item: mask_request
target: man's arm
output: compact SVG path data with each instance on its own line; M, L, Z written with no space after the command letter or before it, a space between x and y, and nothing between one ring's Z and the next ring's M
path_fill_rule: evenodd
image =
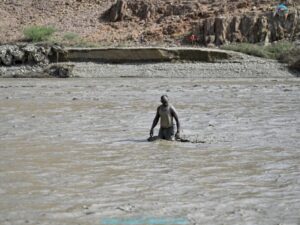
M174 107L171 107L171 115L175 118L177 129L176 135L175 135L178 139L180 136L180 124L178 116L176 111Z
M153 135L153 130L157 124L159 120L159 116L160 118L159 113L159 106L157 109L156 115L153 121L150 131L150 137L154 136Z

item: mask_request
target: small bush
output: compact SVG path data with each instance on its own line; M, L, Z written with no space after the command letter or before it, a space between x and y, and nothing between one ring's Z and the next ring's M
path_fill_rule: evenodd
M256 56L259 57L268 58L267 52L265 51L263 47L254 44L246 43L237 43L235 44L225 45L221 47L222 49L234 51L244 53L250 55Z
M285 54L281 55L279 59L281 63L282 62L288 64L289 68L294 69L298 71L300 71L300 47L296 47L298 48L294 48Z
M244 53L246 54L264 58L267 58L280 60L280 58L286 54L288 54L294 47L293 43L286 41L281 41L272 44L268 46L262 46L255 44L246 43L242 43L226 45L221 47L222 49L235 51Z
M36 42L48 40L51 35L56 31L53 27L37 26L32 26L25 29L24 32L25 37L31 41Z
M300 47L296 47L292 42L284 41L280 41L264 47L256 44L243 43L237 44L232 44L220 47L223 49L235 51L244 53L250 55L266 58L275 59L282 63L285 63L291 69L296 70L300 72Z
M286 41L280 41L278 42L277 42L263 48L266 50L266 51L268 55L268 58L280 60L279 59L286 54L288 54L294 47L293 43Z
M67 33L64 35L64 39L70 41L74 41L79 39L79 35L75 33Z

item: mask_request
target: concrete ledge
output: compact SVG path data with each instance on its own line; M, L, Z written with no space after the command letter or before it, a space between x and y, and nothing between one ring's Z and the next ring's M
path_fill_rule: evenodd
M106 62L117 63L140 62L159 62L182 61L192 61L211 62L240 58L237 53L215 49L199 48L67 48L64 53L59 53L57 61L60 62L72 61L73 62Z

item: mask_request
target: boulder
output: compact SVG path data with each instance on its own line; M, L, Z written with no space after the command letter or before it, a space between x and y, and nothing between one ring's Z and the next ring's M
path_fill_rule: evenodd
M43 49L38 49L33 55L32 53L32 57L35 63L40 64L47 64L49 63L49 59L48 59L47 55L44 54L42 50Z
M66 78L74 76L73 75L73 71L74 65L66 64L52 64L44 70L45 73L52 77L62 78Z
M24 63L25 57L24 59L25 55L24 51L21 50L18 46L14 46L11 50L11 54L13 57L13 62L14 64L21 63L21 64Z
M26 63L33 64L34 62L33 55L34 55L36 51L36 47L32 44L28 44L30 45L26 45L23 49L23 50L25 54L25 59Z
M26 60L28 63L35 64L48 64L49 62L49 61L48 57L47 52L43 46L38 46L31 44L29 44L23 48L24 53L25 51L26 56Z
M3 65L7 66L11 66L13 63L13 56L12 56L8 45L5 45L0 47L0 60Z
M117 0L117 2L110 7L103 15L102 17L107 20L111 22L114 22L118 21L123 20L124 16L126 15L127 3L123 0Z

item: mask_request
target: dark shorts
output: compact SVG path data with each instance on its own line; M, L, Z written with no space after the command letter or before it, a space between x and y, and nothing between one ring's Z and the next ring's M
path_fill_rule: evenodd
M160 128L159 133L159 135L158 135L160 139L173 140L175 139L174 134L175 136L174 127L173 125L172 127L166 128Z

